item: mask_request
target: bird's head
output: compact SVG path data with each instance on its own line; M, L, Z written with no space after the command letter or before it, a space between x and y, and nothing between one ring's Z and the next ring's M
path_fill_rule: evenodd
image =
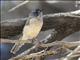
M37 16L41 16L42 15L42 11L39 9L34 9L36 10L32 11L32 16L37 17Z

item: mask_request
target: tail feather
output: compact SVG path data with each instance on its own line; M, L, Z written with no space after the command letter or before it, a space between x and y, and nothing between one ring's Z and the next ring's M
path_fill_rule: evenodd
M12 47L11 52L11 53L15 54L24 44L25 43L21 44L23 43L17 43Z

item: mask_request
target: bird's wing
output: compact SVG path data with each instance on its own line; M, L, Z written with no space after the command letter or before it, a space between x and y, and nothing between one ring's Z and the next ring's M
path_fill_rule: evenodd
M24 45L26 41L24 40L18 40L12 48L11 51L11 53L15 54L19 49L20 51L20 48Z

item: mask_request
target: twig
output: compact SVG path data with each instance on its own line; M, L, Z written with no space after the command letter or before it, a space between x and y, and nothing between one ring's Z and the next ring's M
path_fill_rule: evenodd
M78 15L76 14L80 15L80 9L78 10L70 13L73 14Z
M48 17L46 18L51 17L52 17L65 16L76 17L80 17L80 11L80 10L76 10L76 11L67 12L65 13L61 13L49 14L44 15L43 17ZM79 16L77 16L78 14Z
M44 18L52 17L65 16L76 17L80 18L80 14L80 10L76 10L76 11L67 12L63 13L61 13L49 14L43 15ZM24 18L12 19L11 20L27 20L27 16L26 18ZM78 14L79 16L77 16ZM6 21L8 21L7 19ZM9 22L10 22L10 21L9 20ZM13 21L11 21L11 22L12 22Z
M74 51L73 51L64 58L63 60L69 60L74 57L80 57L80 44L77 48L76 47Z
M50 47L56 45L63 45L67 47L68 48L69 48L80 45L80 41L72 42L59 41L56 41L58 42L54 42L45 44L39 45L42 47Z
M14 57L10 59L9 60L21 59L20 58L22 57ZM43 51L38 52L39 55L41 53L44 52L44 49ZM36 53L34 53L29 56L28 57L28 58L32 56L34 54Z
M7 12L11 12L23 5L29 2L28 0L25 1L12 8Z
M14 40L4 39L0 39L1 41L0 42L1 44L8 43L14 43L18 40Z
M77 11L65 12L66 13L61 13L49 14L43 15L43 18L56 17L63 16L67 17L65 16L74 17L80 18L80 16L78 16L78 13L80 15L80 10L75 10ZM27 20L28 17L23 18L13 19L9 20L11 19L7 20L0 21L2 22L0 23L7 22L11 22L19 20L23 21Z
M53 55L56 54L56 51L46 51L45 53L45 50L41 50L43 51L35 53L28 55L27 54L24 58L26 59L34 57L43 56L53 54Z
M19 59L17 60L22 59L27 59L36 57L48 55L50 55L54 54L52 55L56 54L56 51L48 51L42 50L42 51L35 53L31 53L33 54L26 55L22 57L16 58L12 58L8 60L14 60Z
M56 17L63 16L67 17L65 16L71 17L75 17L80 18L80 10L77 10L75 11L63 13L61 13L49 14L43 15L43 18ZM26 21L28 17L24 18L11 19L1 21L0 24L4 23L8 23L21 21ZM79 15L78 16L78 14L79 14Z
M80 41L72 42L61 41L57 41L55 42L44 44L39 45L42 47L50 47L56 45L61 45L59 44L64 45L69 48L72 47L80 45ZM14 43L18 40L13 40L5 39L1 39L1 43Z

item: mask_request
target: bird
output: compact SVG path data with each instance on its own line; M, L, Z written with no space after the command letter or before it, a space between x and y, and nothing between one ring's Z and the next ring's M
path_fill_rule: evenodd
M12 48L10 52L14 54L16 54L16 52L18 52L22 46L26 43L31 43L32 38L33 39L37 40L34 38L36 38L41 30L41 29L43 25L43 15L42 10L38 9L36 9L29 14L27 22L26 22L22 32L22 37L18 40L17 41Z

